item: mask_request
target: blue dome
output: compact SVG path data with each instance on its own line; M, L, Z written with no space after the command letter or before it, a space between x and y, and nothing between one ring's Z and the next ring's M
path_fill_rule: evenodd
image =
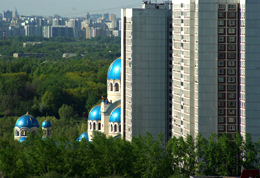
M30 129L31 128L35 127L39 128L39 124L37 119L33 116L28 114L21 116L17 121L15 125L15 127L19 127L20 128L25 127Z
M20 138L18 142L22 142L26 140L26 137L21 137L23 138Z
M109 122L115 122L120 123L121 121L121 108L119 108L121 107L117 108L114 110L113 111L110 116Z
M45 121L42 123L42 127L48 128L46 127L52 127L52 125L50 121Z
M115 60L110 66L108 71L107 78L108 80L112 79L113 80L117 80L115 79L120 80L121 78L120 74L121 72L121 59L119 58Z
M85 132L81 134L80 137L77 138L77 141L81 141L83 138L87 139L85 140L89 142L89 139L88 134L89 133Z
M92 109L89 114L88 120L97 120L95 121L101 120L101 115L100 108L102 107L98 106L96 106L93 108Z

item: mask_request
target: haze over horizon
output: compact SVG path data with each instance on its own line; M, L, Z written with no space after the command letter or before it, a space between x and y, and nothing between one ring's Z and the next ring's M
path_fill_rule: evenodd
M85 16L87 12L91 14L101 14L105 13L116 14L117 17L120 17L120 13L121 8L134 8L141 7L143 0L130 0L132 1L126 0L73 0L75 1L69 0L46 0L42 1L38 0L6 0L1 2L0 12L9 10L14 12L16 7L19 15L24 15L28 16L32 15L47 16L52 16L55 14L65 17L78 17ZM159 3L164 1L160 0Z

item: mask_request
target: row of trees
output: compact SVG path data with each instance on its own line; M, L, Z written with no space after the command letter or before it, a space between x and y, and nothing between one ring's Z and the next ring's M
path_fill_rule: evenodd
M160 134L156 140L150 134L133 138L131 142L126 141L119 138L111 138L107 139L103 133L95 132L93 142L87 142L83 139L80 143L75 141L71 142L65 137L60 137L57 142L51 139L42 140L40 134L28 137L26 141L22 143L16 141L4 139L0 139L0 169L3 174L8 177L28 177L32 176L49 177L101 177L115 175L125 177L143 177L156 178L169 177L177 174L177 178L193 175L240 175L240 168L250 169L254 169L259 162L259 142L255 143L252 142L249 134L244 141L238 132L234 141L230 141L225 134L218 138L216 135L212 134L210 138L206 139L199 135L194 139L189 135L187 139L179 138L172 138L165 146L163 143L163 138Z

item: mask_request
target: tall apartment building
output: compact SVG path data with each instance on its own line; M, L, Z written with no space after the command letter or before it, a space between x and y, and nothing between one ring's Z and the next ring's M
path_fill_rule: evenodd
M259 106L260 108L260 84L258 80L260 73L259 69L260 65L258 58L260 53L259 46L259 32L260 28L259 19L259 14L260 2L251 0L173 0L173 67L173 109L172 131L174 136L184 136L188 134L196 136L199 131L205 138L212 132L220 134L225 133L232 139L237 129L243 134L250 132L255 142L259 138L260 132L258 128L260 124L258 117L260 114Z
M121 21L122 25L121 42L121 82L121 119L123 136L126 140L130 140L139 134L144 135L148 132L152 134L155 138L160 132L167 137L171 135L169 125L171 113L170 109L171 101L171 97L168 92L171 91L171 77L172 65L171 26L171 20L172 12L170 3L164 3L158 4L147 2L143 2L143 8L125 9L121 9Z

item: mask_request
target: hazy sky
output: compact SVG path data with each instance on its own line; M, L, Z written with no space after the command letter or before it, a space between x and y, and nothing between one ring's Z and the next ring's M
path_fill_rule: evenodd
M0 0L0 12L4 11L9 10L14 12L16 6L19 15L33 15L52 16L56 14L66 17L75 17L84 16L88 12L91 14L100 13L100 14L108 12L115 14L119 17L121 8L126 8L141 7L142 0ZM151 1L155 3L155 0ZM163 2L158 0L157 2Z

